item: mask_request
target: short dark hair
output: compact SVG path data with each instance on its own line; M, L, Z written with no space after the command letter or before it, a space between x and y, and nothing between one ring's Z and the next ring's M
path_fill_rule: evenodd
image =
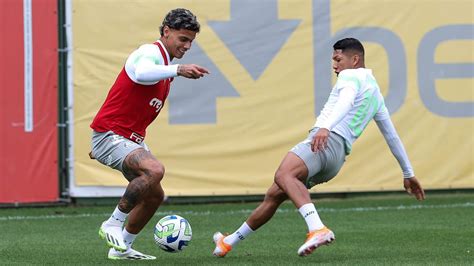
M195 15L190 11L186 9L182 8L179 8L171 10L164 19L160 28L160 33L163 37L163 27L167 26L172 29L178 30L182 29L191 30L189 31L199 32L200 28L200 25Z
M364 48L360 41L354 38L345 38L336 42L333 46L334 50L342 50L342 52L343 52L347 50L351 50L360 53L363 57L364 55Z

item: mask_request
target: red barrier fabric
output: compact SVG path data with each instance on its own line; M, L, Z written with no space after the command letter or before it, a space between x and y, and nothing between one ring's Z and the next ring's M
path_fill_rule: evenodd
M57 28L57 0L46 0L32 1L31 9L32 19L31 27L32 37L32 105L25 104L25 62L23 1L6 0L0 2L0 149L0 203L25 203L58 201L58 173L57 169L58 143L57 139L58 97L57 91L58 77L58 62L57 49L58 45ZM31 131L25 129L25 113L29 105L33 108L29 112L32 116L32 126Z

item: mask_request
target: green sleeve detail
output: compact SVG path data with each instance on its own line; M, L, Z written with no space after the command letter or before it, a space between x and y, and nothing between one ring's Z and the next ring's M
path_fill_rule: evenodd
M364 95L364 99L361 106L357 110L352 120L350 121L349 126L353 131L358 138L362 133L365 128L369 123L364 123L368 117L372 119L381 106L381 102L379 102L375 94L371 94L368 90Z
M161 62L159 57L157 53L151 51L151 49L140 49L136 54L134 60L133 58L133 62L135 65L141 61L147 61L152 63L156 65L161 65L164 63L162 62Z

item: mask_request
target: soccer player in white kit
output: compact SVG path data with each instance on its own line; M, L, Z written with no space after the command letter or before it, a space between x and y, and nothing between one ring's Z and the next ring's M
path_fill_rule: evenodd
M213 239L216 245L213 254L218 257L224 257L233 247L271 219L281 203L288 199L292 201L306 222L308 229L307 239L297 252L301 256L310 255L318 246L330 244L335 238L334 233L323 224L314 205L311 200L308 189L318 184L329 181L338 173L351 149L353 143L361 134L369 122L373 119L384 137L392 153L399 163L403 173L403 182L405 190L421 201L425 198L424 192L415 175L403 145L394 127L379 87L370 69L365 69L364 56L364 49L359 40L352 38L346 38L336 42L333 46L333 68L338 77L336 84L333 88L328 99L307 138L291 149L281 163L275 174L274 182L268 190L263 201L234 233L226 236L219 232L214 233Z

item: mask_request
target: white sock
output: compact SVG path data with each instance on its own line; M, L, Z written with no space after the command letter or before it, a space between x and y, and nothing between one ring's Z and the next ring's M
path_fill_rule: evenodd
M122 232L123 238L125 243L127 247L127 250L130 249L134 241L138 234L134 234L130 233L124 228Z
M299 208L299 211L302 216L307 224L308 228L308 231L312 231L322 229L324 226L313 203L309 203L305 204Z
M227 244L233 246L239 242L243 240L249 235L255 231L251 229L245 221L241 226L241 227L237 229L234 233L226 237L225 237L223 241Z
M117 206L111 216L107 221L108 224L116 225L120 225L123 226L127 217L128 217L128 214L123 212L118 209L118 206Z

